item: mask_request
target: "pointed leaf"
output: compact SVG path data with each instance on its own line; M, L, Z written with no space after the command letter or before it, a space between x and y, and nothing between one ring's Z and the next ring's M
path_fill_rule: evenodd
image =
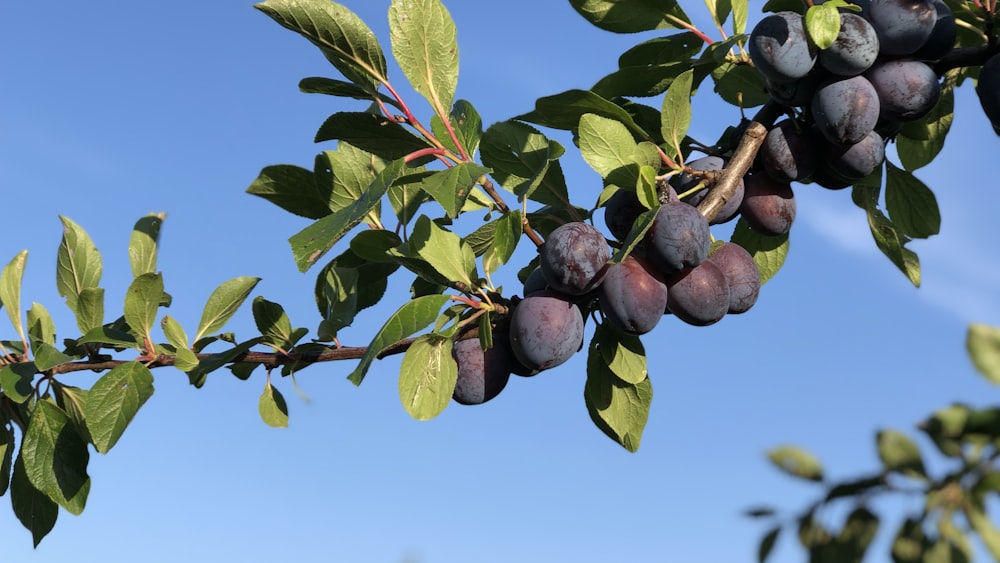
M322 183L320 191L324 193L329 211L338 211L349 207L362 196L375 179L378 172L385 168L386 161L375 155L347 143L339 143L336 151L325 151L319 154L316 159L317 181ZM380 206L375 205L371 213L376 213Z
M260 280L260 278L254 277L242 276L227 281L218 286L207 300L194 340L198 340L203 336L214 333L220 330L236 312Z
M107 453L118 441L143 404L147 401L154 391L152 374L147 367L138 362L130 362L117 366L99 379L89 391L84 411L87 427L98 452Z
M357 386L362 382L371 364L385 348L409 336L426 327L435 321L442 307L449 301L450 297L446 295L428 295L413 299L407 302L388 319L373 339L358 365L347 378Z
M773 449L768 452L768 458L781 470L790 475L813 481L821 481L823 477L822 467L817 459L810 453L800 448L789 446L784 446Z
M102 262L99 252L87 233L75 223L66 217L60 216L64 231L58 253L57 276L57 287L59 294L65 298L68 306L75 313L77 309L77 296L85 289L98 287L102 273ZM85 332L92 327L81 327L81 331Z
M927 480L927 475L921 457L920 452L915 443L907 436L897 431L891 430L884 430L877 433L876 437L879 457L887 471L899 472L909 477Z
M488 261L495 266L487 270L491 273L496 271L496 267L507 263L512 256L523 233L522 216L520 210L514 210L504 214L494 222L493 237L488 248L485 252L484 265ZM469 245L463 243L463 249L467 246L471 249ZM472 249L474 256L476 249Z
M677 0L569 0L574 9L590 22L601 29L618 33L632 33L657 29L677 29L689 21Z
M458 140L460 146L455 146L442 118L436 115L432 119L432 129L436 137L452 150L459 154L464 151L467 156L475 153L479 146L480 141L483 134L481 117L472 104L465 100L457 100L454 104L449 115L449 119L452 129Z
M877 246L908 278L915 287L919 287L921 282L921 275L919 257L912 251L904 247L909 240L905 234L901 233L891 221L877 209L868 209L868 217L869 225Z
M740 218L737 223L730 241L739 245L749 252L754 259L760 272L762 286L781 269L787 256L789 245L789 238L788 234L776 236L767 236L754 231L744 219Z
M86 470L89 459L89 453L86 442L81 438L67 414L50 399L42 399L35 405L23 439L21 454L28 479L34 487L71 513L77 515L83 511L90 488L90 480Z
M310 77L302 79L299 83L299 88L302 93L313 93L352 98L362 100L372 100L372 93L349 82L323 77ZM398 103L395 99L379 93L378 97L383 103L399 107Z
M634 223L632 228L627 236L625 241L622 241L622 245L614 254L611 259L611 263L619 263L625 259L644 238L646 233L651 227L657 216L658 208L648 210L640 214Z
M36 488L28 478L22 457L20 454L14 463L10 486L12 508L15 515L25 528L31 532L34 546L37 547L43 538L54 528L58 515L58 505L51 500L47 495Z
M321 219L289 239L296 262L300 270L304 272L337 243L348 231L359 223L379 202L390 185L406 171L408 165L402 160L395 160L378 174L373 182L353 204Z
M402 158L413 152L431 147L427 141L413 134L397 122L380 115L366 112L338 112L329 117L320 127L314 139L316 143L333 140L338 140L349 144L387 160L394 160Z
M274 165L265 167L247 189L247 193L261 197L291 213L311 219L318 219L330 214L329 200L320 191L313 172L301 167L290 165Z
M460 238L455 234L442 228L425 216L421 216L417 221L408 242L409 255L420 258L428 263L439 274L449 281L458 282L471 289L473 285L473 279L477 278L475 256L470 246L463 244Z
M263 421L269 426L279 428L284 428L288 427L288 411L287 404L282 394L275 388L271 384L269 380L266 383L265 388L259 400L259 413Z
M133 348L140 348L139 344L133 335L108 327L101 326L88 331L84 336L77 340L77 344L99 344L106 345L110 347Z
M445 170L439 171L423 179L421 187L441 205L448 217L457 218L467 198L481 177L491 170L471 162L464 162Z
M289 318L280 304L266 300L262 296L257 296L252 303L252 310L255 322L266 343L278 346L286 350L294 346L294 333Z
M828 49L836 40L840 30L840 12L834 4L818 4L808 7L805 16L805 27L809 37L819 50Z
M747 23L749 7L749 0L732 0L732 8L734 24L733 26L734 34L738 35L745 33Z
M414 89L428 100L437 115L446 118L454 97L458 79L458 50L455 25L448 11L439 0L393 0L389 10L390 36L394 58Z
M759 563L765 563L775 545L777 539L781 530L781 526L776 526L769 531L762 539L758 549L758 557L757 559Z
M139 336L149 338L150 332L156 320L156 316L164 293L162 274L143 274L133 280L127 291L124 308L124 316L127 323Z
M24 249L6 265L0 273L0 301L6 310L14 328L21 337L25 339L24 325L21 316L21 288L28 252Z
M44 343L40 343L34 350L34 364L37 371L44 372L58 365L72 361L74 358L61 352L52 345Z
M327 60L349 80L374 96L379 82L384 82L387 74L385 57L374 33L358 16L342 5L328 0L268 0L254 5L282 26L298 33L320 48Z
M168 341L172 345L176 348L190 348L188 337L182 326L172 317L166 314L161 321L161 328Z
M129 254L133 277L148 273L155 273L157 264L158 250L157 248L161 227L166 214L158 213L148 215L138 220L134 226L130 240Z
M940 229L941 216L934 194L926 185L910 173L895 166L887 161L887 176L885 190L886 209L894 226L909 238L926 238L938 233Z
M1000 384L1000 328L990 326L982 324L970 324L967 334L966 345L971 360L978 371L993 383Z
M648 373L644 347L639 337L621 332L606 323L599 325L595 335L602 357L608 368L620 379L626 383L637 385L647 378Z
M593 114L586 114L581 117L578 130L580 151L585 161L605 179L614 172L624 167L632 165L638 168L632 159L632 155L637 151L637 144L626 127L620 122Z
M591 113L616 120L624 124L634 134L645 140L651 140L649 134L635 122L631 114L620 106L588 90L571 90L538 99L532 112L513 118L552 128L575 131L583 114Z
M686 71L675 79L668 89L662 105L661 122L661 133L664 140L680 154L680 146L687 132L691 122L691 101L693 78L693 71Z
M55 330L54 323L51 316L45 307L38 303L32 303L32 307L27 311L27 327L31 348L35 349L38 345L43 343L53 345L55 344Z
M80 436L85 442L92 443L92 438L86 426L86 416L84 413L89 391L81 388L62 384L55 380L52 380L53 386L53 393L56 399L56 403L69 417Z
M587 364L587 377L584 394L588 411L594 423L608 436L631 452L635 452L639 447L643 430L647 421L652 397L652 386L648 377L637 384L629 384L616 377L606 365L596 345L592 342L589 350Z
M435 417L445 409L452 398L457 380L457 365L451 354L453 342L450 338L435 334L428 334L417 338L407 350L401 363L399 382L399 395L405 410L416 420L428 420Z
M104 288L87 288L82 290L77 297L76 309L77 323L82 332L86 333L94 329L103 325L105 310L105 295Z

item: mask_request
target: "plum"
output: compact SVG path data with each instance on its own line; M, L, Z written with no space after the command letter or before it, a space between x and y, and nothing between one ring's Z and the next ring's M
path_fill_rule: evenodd
M937 17L937 11L932 0L871 0L870 5L864 14L877 33L880 45L880 54L886 56L904 56L912 54L925 44L933 32Z
M817 58L817 50L805 30L802 15L789 11L783 11L766 16L752 30L748 43L749 54L755 66L767 79L780 83L792 82L807 75L812 70Z
M490 400L499 394L507 384L511 373L509 345L504 340L496 339L492 348L483 351L478 338L455 341L452 350L452 354L458 366L458 377L453 397L456 402L467 405L481 404Z
M937 75L931 67L922 61L910 59L880 61L866 72L865 76L875 90L879 98L880 116L883 120L901 122L911 121L921 118L931 111L940 97L940 85Z
M930 36L926 41L912 56L917 59L924 60L937 60L946 54L954 47L957 35L957 23L951 10L943 0L934 0L934 5L936 12L936 21Z
M660 206L653 224L647 232L645 239L648 257L653 266L663 274L668 275L699 264L707 257L711 237L708 222L695 207L682 202L673 202Z
M875 30L870 23L862 17L852 13L840 13L841 27L836 39L830 47L819 52L818 57L819 64L828 71L834 74L844 76L852 76L860 74L869 68L875 61L879 53L879 41Z
M551 232L539 250L539 264L545 279L553 289L569 295L582 295L596 289L605 275L610 254L610 249L604 236L594 226L581 222L571 222L562 225Z
M727 314L737 314L745 312L751 308L757 301L761 285L761 278L759 269L751 254L738 244L726 241L709 256L708 260L717 266L726 277L729 289L729 304Z
M707 326L720 320L728 310L730 302L729 283L724 273L714 262L706 261L693 268L686 269L667 278L667 309L684 322L697 326Z
M510 346L516 358L525 369L532 371L539 371L551 368L564 363L582 346L584 323L580 308L567 296L553 290L543 290L527 296L516 305L511 315L509 331Z
M639 335L650 332L658 323L667 304L667 288L661 275L633 256L628 256L624 261L611 266L604 281L598 289L598 302L600 309L610 323L621 331Z
M822 82L816 90L811 105L813 120L820 133L829 141L838 144L852 144L858 142L874 129L880 114L879 96L870 82L862 75L848 78L830 78Z
M606 226L616 240L624 241L631 229L636 219L647 209L639 200L635 192L619 188L604 204L605 209L604 216Z
M789 232L796 214L796 204L790 183L777 181L765 174L758 172L745 177L745 193L740 212L751 228L760 233L771 236L781 235Z
M807 129L803 125L789 119L785 119L777 123L769 131L760 149L759 154L764 170L777 180L787 182L801 180L810 176L815 170L818 165L819 157L815 149L816 141Z

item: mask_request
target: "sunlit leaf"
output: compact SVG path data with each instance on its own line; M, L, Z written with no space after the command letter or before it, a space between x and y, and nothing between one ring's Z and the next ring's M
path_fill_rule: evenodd
M86 442L81 438L67 414L50 399L42 399L36 403L24 436L20 454L27 477L33 486L71 513L77 515L83 511L90 488L90 480L87 471L89 453Z
M269 426L279 428L284 428L288 426L288 409L287 404L282 394L275 388L271 384L269 379L266 383L264 391L260 397L258 406L261 419Z
M390 38L394 57L414 89L428 100L437 115L446 118L454 97L458 75L458 49L455 24L447 10L439 0L393 0L389 10Z
M231 279L219 285L208 298L200 320L194 340L199 340L202 336L214 333L220 330L236 312L260 280L260 278L243 276Z
M971 360L978 371L988 379L994 383L1000 384L1000 328L982 324L969 324L966 340L966 345Z
M407 350L401 363L399 381L399 396L406 411L416 420L428 420L435 417L445 409L451 400L457 380L457 365L451 354L453 340L433 333L417 337Z
M158 243L161 227L166 215L162 212L148 215L138 220L134 226L130 239L129 250L130 264L134 278L147 273L155 273L158 255Z

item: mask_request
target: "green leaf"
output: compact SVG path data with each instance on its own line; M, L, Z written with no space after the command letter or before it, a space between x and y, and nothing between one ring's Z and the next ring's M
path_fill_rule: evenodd
M427 141L413 134L397 122L380 115L366 112L339 112L330 116L320 127L314 139L316 143L333 140L339 140L390 161L402 158L413 152L432 147Z
M43 372L48 370L58 365L72 361L74 358L61 352L52 345L45 343L40 343L34 350L34 361L36 370Z
M191 371L197 368L199 363L197 356L190 348L189 341L185 331L179 323L172 316L166 315L161 321L161 328L170 343L175 349L174 365L182 371L187 372Z
M287 404L283 396L277 389L273 387L268 378L263 392L259 400L259 413L263 421L269 426L279 428L284 428L288 427L288 411Z
M634 97L647 97L656 96L665 92L678 76L692 67L690 60L680 60L655 65L645 64L634 66L625 66L603 77L591 87L591 91L595 94L606 99L612 99L623 96Z
M130 239L129 250L130 263L134 278L147 273L155 273L156 269L158 253L157 247L162 224L166 216L162 213L148 215L138 220L134 226Z
M455 25L448 11L439 0L393 0L389 10L390 38L394 57L414 89L428 100L437 115L445 119L454 99L458 76L458 50Z
M214 333L220 330L236 312L260 280L260 278L243 276L231 279L219 285L209 297L204 308L194 340L197 341L203 336Z
M139 362L130 362L117 366L99 379L88 392L88 398L84 408L86 423L97 451L105 455L118 441L143 404L150 398L154 391L152 374L148 368Z
M749 0L732 0L733 26L734 34L738 35L745 33L747 23L749 7Z
M868 217L869 225L877 246L908 278L914 286L920 287L921 277L919 259L913 251L905 248L905 244L910 241L905 234L901 233L891 221L877 209L868 209Z
M789 446L784 446L772 449L768 453L768 457L774 465L787 474L812 481L821 481L823 477L822 468L819 461L810 453L800 448Z
M13 326L22 338L26 339L23 322L21 318L21 289L24 271L28 254L27 250L23 250L6 265L0 273L0 301L6 309Z
M323 94L341 97L345 97L363 100L372 100L372 92L366 90L357 86L352 83L325 77L307 77L299 81L299 92L308 93ZM399 105L396 100L383 94L378 94L378 98L384 103L398 107Z
M161 274L143 274L133 280L128 289L126 295L124 309L124 317L129 326L141 336L151 340L150 331L156 320L157 312L164 294L164 288Z
M930 563L929 560L924 559L924 555L931 545L923 530L922 521L912 518L907 518L901 525L894 539L891 550L892 559L894 563Z
M478 148L483 133L481 117L472 104L465 100L457 100L454 104L448 117L453 131L457 138L460 146L456 146L446 128L443 120L440 116L434 115L431 122L433 131L436 137L452 150L457 153L474 154Z
M428 176L422 180L421 187L441 205L448 217L457 218L466 200L479 179L489 172L489 169L478 165L473 162L464 162Z
M578 130L580 151L585 161L605 179L618 169L635 164L631 157L637 150L637 144L626 127L620 122L593 114L586 114L581 117Z
M555 158L552 154L552 144L542 133L530 126L511 121L491 125L484 134L482 141L481 156L483 163L492 169L492 175L503 187L521 198L530 197L541 184L547 172L551 161Z
M895 166L887 161L887 176L885 190L886 209L893 225L905 235L912 238L927 238L938 233L940 229L941 216L934 194L926 185L910 173Z
M1000 384L1000 328L990 326L983 324L973 324L969 325L966 340L966 346L971 360L977 370L989 380L996 384Z
M643 430L647 421L652 397L652 386L648 377L637 384L626 383L617 377L607 366L598 348L592 340L588 355L587 366L587 378L584 391L585 402L592 420L605 434L631 452L635 452L639 447Z
M375 179L378 172L385 168L386 161L372 154L347 143L340 143L335 151L324 151L317 156L315 165L317 182L322 184L320 190L326 200L328 209L332 211L339 211L352 206L364 193ZM375 205L366 220L370 224L377 225L379 207ZM370 220L373 214L375 221Z
M748 108L764 105L769 99L769 95L765 89L765 82L759 71L746 65L740 65L727 62L720 65L712 70L712 76L715 83L714 91L726 102L742 108Z
M278 347L283 350L287 351L293 347L301 336L301 330L293 330L290 320L281 305L258 296L253 301L252 308L254 319L258 329L262 335L265 343Z
M887 471L898 472L909 477L926 480L927 476L921 457L920 452L915 443L906 435L894 430L884 430L877 433L876 438L879 457Z
M33 362L20 362L18 363L8 364L0 370L0 386L7 397L16 403L22 403L32 396L34 392L33 383L34 378L38 371Z
M53 394L56 400L56 404L69 416L81 438L86 442L90 443L94 442L86 426L86 417L84 413L89 391L81 388L62 384L55 380L52 380L52 384Z
M104 321L105 307L104 288L87 288L82 290L78 296L76 306L77 323L82 332L86 333L102 325Z
M905 170L912 171L927 165L934 160L944 146L945 140L954 119L954 84L947 78L941 90L939 101L929 114L918 121L905 124L896 138L897 154Z
M611 263L621 263L644 238L646 233L654 222L658 212L658 208L648 210L639 215L622 245L614 254L611 259Z
M654 38L635 45L627 50L619 56L618 64L621 69L632 67L642 68L663 65L678 64L677 61L686 61L696 56L704 46L703 41L691 32L682 32Z
M139 344L133 335L115 329L110 327L99 326L89 331L82 337L77 340L77 344L100 344L112 347L131 348L139 348Z
M33 350L40 344L47 344L54 345L56 332L52 318L48 311L42 304L32 302L32 306L27 312L27 329L31 347Z
M34 546L37 547L43 538L53 529L58 517L58 505L51 500L45 493L37 489L29 480L26 472L22 455L18 455L14 463L10 486L12 508L15 515L25 528L31 532Z
M758 555L757 559L759 563L765 563L765 562L774 548L775 544L781 530L781 526L776 526L769 531L762 539L758 549Z
M10 483L13 458L13 453L15 449L15 440L12 428L5 425L0 426L0 497L7 493Z
M80 227L68 218L60 216L64 230L58 253L57 270L57 288L60 295L64 297L69 308L75 313L77 312L77 298L84 289L91 288L97 288L102 274L102 263L100 255L88 234ZM85 332L91 328L80 326L81 331Z
M460 238L455 234L442 228L425 216L421 216L416 222L408 243L409 255L418 257L430 264L439 274L448 280L458 282L471 289L473 285L473 280L477 278L475 256L470 246L463 244Z
M835 42L840 30L840 13L836 6L832 4L811 5L807 10L805 16L805 26L808 35L819 49L828 49Z
M426 334L417 338L406 351L401 363L399 382L399 395L404 408L416 420L428 420L434 418L446 408L452 397L457 380L457 365L452 356L452 340L437 334Z
M789 245L789 238L788 234L776 236L767 236L754 231L744 219L740 218L737 223L730 241L741 246L753 256L760 272L762 286L781 269L787 256Z
M632 33L657 29L678 29L690 22L679 4L676 0L569 0L573 8L589 22L602 29L618 33Z
M588 90L571 90L557 94L537 99L535 108L532 112L515 117L514 119L531 122L546 127L571 131L575 131L583 115L589 113L616 120L622 123L635 135L646 140L651 140L649 133L637 124L631 114L620 106Z
M626 383L637 385L647 378L648 374L644 347L639 337L616 330L607 323L599 324L594 336L604 361L608 368L620 379Z
M318 219L330 214L329 200L320 190L313 172L301 167L290 165L273 165L265 167L247 189L247 193L263 198L293 214L312 219Z
M298 33L320 48L327 60L349 80L375 97L379 82L384 82L387 74L385 57L375 35L359 17L345 7L329 0L268 0L254 5L282 26Z
M1000 531L986 515L979 508L969 507L965 511L972 529L976 532L994 560L1000 560Z
M35 405L23 439L20 456L23 460L26 475L33 486L71 513L77 515L83 511L90 488L90 480L86 470L89 459L89 454L86 442L81 438L67 414L50 399L42 399Z
M198 363L198 367L187 372L190 383L197 388L202 387L207 380L207 375L212 372L234 361L247 352L254 346L261 343L262 338L257 337L241 343L225 351L201 358ZM195 348L198 349L199 342L195 342ZM228 340L231 341L231 334Z
M686 71L675 79L671 84L663 101L661 117L661 133L664 140L679 154L681 153L681 144L691 123L691 101L693 78L693 71Z
M405 172L407 165L404 160L396 160L383 169L359 198L350 205L323 218L293 236L289 239L296 262L300 270L304 272L335 245L348 231L359 223L379 202L389 186Z
M523 232L522 217L521 210L513 210L504 214L494 222L493 238L489 247L486 251L489 261L497 266L507 263L517 246ZM495 269L487 269L492 273ZM484 258L484 264L488 261ZM475 248L472 253L475 254Z
M383 350L402 339L407 337L426 327L435 321L442 307L449 301L450 297L446 295L428 295L413 299L407 302L388 319L373 339L359 363L347 378L356 385L360 385L364 378L371 364Z

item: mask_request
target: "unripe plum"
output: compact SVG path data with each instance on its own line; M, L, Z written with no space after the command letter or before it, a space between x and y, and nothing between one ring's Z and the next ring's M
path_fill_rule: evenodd
M539 250L539 264L546 281L553 289L569 295L583 295L595 289L601 282L606 272L607 263L610 258L610 250L604 236L591 225L581 222L570 222L562 225L551 232Z
M528 295L516 305L511 315L509 334L511 348L518 361L529 370L545 370L564 363L582 346L584 325L581 309L566 296L552 290L545 290Z
M711 237L708 222L695 207L681 202L672 202L660 207L653 224L646 234L647 255L653 266L663 274L668 275L699 264L707 257Z
M647 333L653 329L659 321L667 304L667 288L661 275L653 269L648 268L639 260L629 255L624 261L611 266L603 283L598 289L598 301L600 309L610 323L621 331L639 335Z
M709 256L708 261L716 265L723 273L728 281L729 293L729 306L727 312L731 314L738 314L749 310L757 301L761 285L761 278L759 269L751 254L738 244L726 241Z
M1000 135L1000 55L994 55L982 66L976 88L982 107L997 134Z
M878 94L870 82L862 75L848 78L834 78L825 80L815 91L811 106L813 118L818 130L831 142L838 144L852 144L858 142L873 130L878 121L880 109Z
M712 262L707 260L693 268L689 268L667 278L668 296L667 307L669 311L686 323L698 326L707 326L720 320L728 311L730 300L729 283L721 269Z
M816 63L816 47L808 37L800 14L789 11L781 11L765 17L752 30L748 44L749 54L756 68L768 79L781 83L792 82L807 75Z
M741 215L754 230L765 235L774 236L788 233L796 215L796 204L790 183L777 181L765 174L755 173L745 177L745 194L741 209Z
M921 118L931 111L940 97L940 86L937 75L929 65L921 61L908 59L881 61L866 72L865 76L874 88L879 98L880 115L884 120L897 121L911 121Z
M452 350L452 354L458 366L458 378L452 398L457 402L467 405L481 404L497 396L505 388L511 373L509 348L506 342L495 340L494 347L483 351L478 338L455 341Z

